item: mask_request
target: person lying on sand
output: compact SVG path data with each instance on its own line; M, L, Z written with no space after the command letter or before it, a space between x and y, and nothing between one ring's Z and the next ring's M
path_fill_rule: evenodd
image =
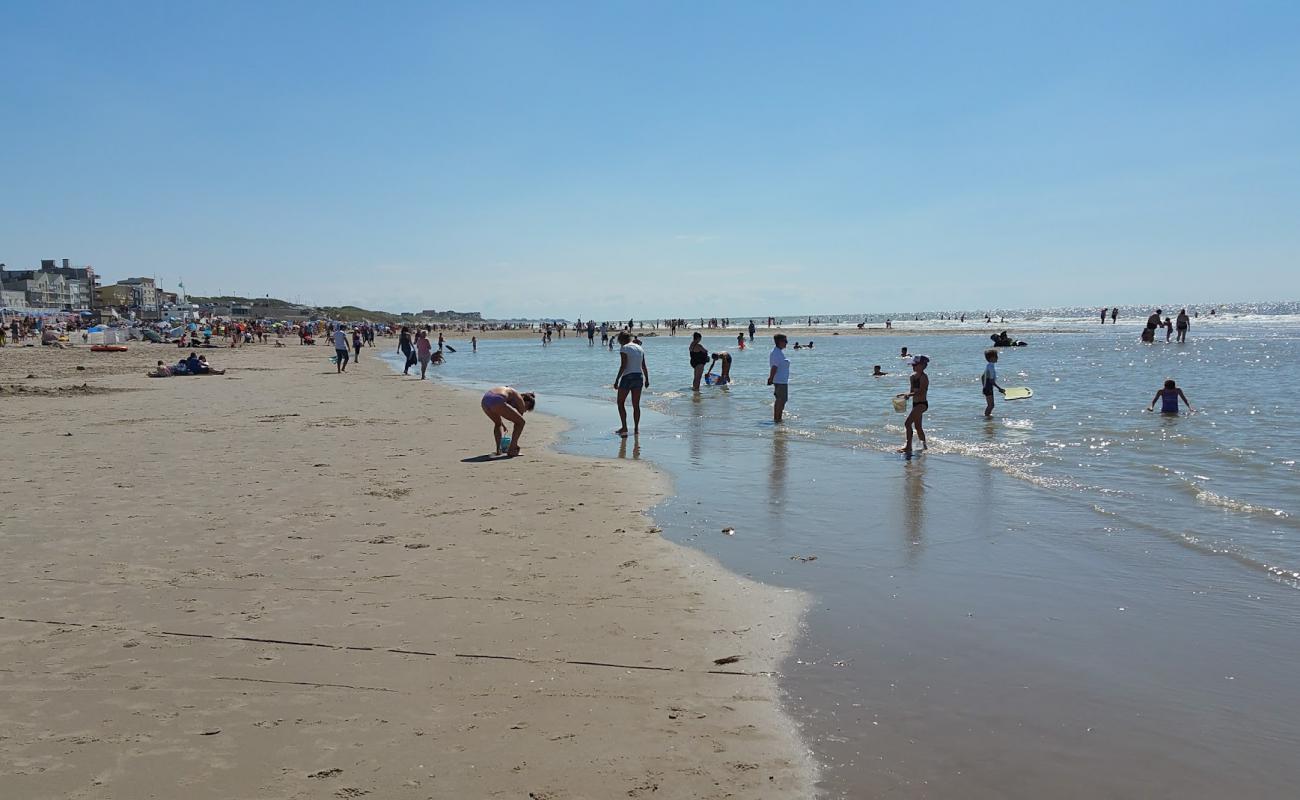
M505 451L508 456L517 456L520 451L519 443L522 431L526 423L522 415L535 408L535 393L521 393L511 387L499 386L488 390L481 399L481 407L484 412L493 422L494 455L502 455L503 435L508 421L514 426Z

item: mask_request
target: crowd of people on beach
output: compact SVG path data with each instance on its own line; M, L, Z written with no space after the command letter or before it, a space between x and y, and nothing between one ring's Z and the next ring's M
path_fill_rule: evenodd
M619 343L619 365L613 385L620 426L615 432L619 437L636 436L640 431L642 393L650 388L650 367L640 336L633 332L634 320L629 321L611 336L609 324L590 321L574 329L588 334L589 346L593 344L598 329L603 343ZM927 445L923 418L929 409L929 356L909 353L907 347L902 347L899 354L910 370L907 391L899 393L894 398L895 409L907 412L904 421L904 441L898 452L910 456L918 445L923 451ZM729 324L731 319L700 320L700 330L693 331L687 349L692 392L700 392L703 386L727 387L732 383L732 354L724 350L711 353L704 345L702 330ZM777 333L773 337L766 383L773 393L772 414L773 424L782 424L790 395L791 363L786 351L790 344L787 334ZM1006 388L999 383L997 372L1000 348L1028 346L1026 341L1014 339L1005 330L990 336L993 346L984 351L985 366L980 379L984 418L992 418L996 394L1006 395ZM1151 316L1142 337L1142 341L1153 341L1153 332L1160 327L1165 327L1167 341L1176 330L1179 342L1185 341L1190 320L1185 310L1179 312L1176 321L1160 318L1161 310L1157 309ZM1180 400L1189 411L1193 410L1182 389L1169 379L1150 404L1153 411L1157 401L1161 403L1161 413L1177 414ZM753 341L756 326L753 320L737 334L737 347L742 348ZM886 377L890 373L873 364L872 377ZM520 415L535 406L535 396L531 395L527 409L517 409ZM810 340L807 345L794 344L793 349L813 349L814 343ZM1033 396L1028 390L1017 390L1017 397ZM485 406L484 410L497 424L501 421ZM1107 309L1112 319L1117 319L1117 309ZM628 403L631 407L631 428L628 423ZM518 447L517 431L513 442Z
M469 326L403 326L318 320L290 324L281 322L213 320L188 322L169 332L178 348L233 348L274 338L277 346L285 335L295 335L301 345L311 345L323 335L334 345L336 371L340 374L359 362L364 347L375 347L377 336L396 337L405 376L418 365L420 380L428 378L430 368L446 362L446 353L457 352L445 340L444 330L473 331ZM640 432L642 394L651 387L651 372L641 336L653 335L662 323L672 336L690 324L683 318L642 322L641 331L635 318L620 322L539 323L543 346L570 330L594 347L597 334L603 347L618 345L619 365L613 384L620 425L615 433L623 438ZM517 455L525 423L523 415L536 407L536 395L503 385L488 391L483 398L483 412L493 421L494 455ZM901 348L899 355L909 367L907 391L895 395L895 409L906 412L903 443L898 452L910 455L916 446L926 449L924 416L929 409L929 357ZM728 387L733 383L733 355L724 349L712 353L704 346L702 331L732 328L734 319L700 318L686 349L694 393L707 386ZM37 337L44 343L63 347L73 333L89 330L75 319L53 320L34 318L12 318L0 330L0 345ZM785 351L791 346L786 333L774 334L766 383L772 389L772 424L782 424L790 397L791 363ZM1006 394L997 377L998 348L1027 346L1004 331L991 335L993 346L984 352L985 366L980 380L986 418L993 416L996 393ZM1157 307L1149 316L1139 338L1145 343L1155 342L1157 331L1164 329L1166 341L1186 342L1191 317L1184 308L1172 319ZM160 360L150 377L225 374L209 364L206 357L192 352L171 366ZM1191 410L1186 394L1170 379L1153 397L1151 408L1160 403L1162 413L1179 413L1181 403ZM740 326L735 345L740 350L753 343L759 325L752 319ZM1117 322L1118 307L1101 309L1101 321ZM874 364L871 377L884 377L891 373ZM793 343L793 350L813 349L816 343ZM764 321L769 329L778 321L770 316ZM478 336L471 336L470 345L477 352ZM502 435L507 425L513 426L509 436Z

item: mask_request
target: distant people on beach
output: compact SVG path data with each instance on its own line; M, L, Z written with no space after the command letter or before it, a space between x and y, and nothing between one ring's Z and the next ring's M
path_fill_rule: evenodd
M1186 405L1189 412L1194 410L1181 388L1177 387L1174 380L1170 379L1165 381L1162 388L1157 391L1150 405L1149 410L1153 410L1157 401L1161 402L1161 414L1179 414L1179 399Z
M536 402L534 392L521 393L510 386L497 386L485 392L481 400L481 407L484 412L493 422L494 455L505 454L512 457L520 453L520 439L526 423L523 416L527 412L534 410ZM513 425L510 438L503 438L507 422Z
M999 357L998 350L988 348L985 352L986 366L982 378L982 391L986 400L985 417L991 417L994 407L994 390L1005 395L1005 390L997 383L996 364Z
M1108 310L1110 310L1106 307L1103 307L1100 312L1101 324L1105 324L1107 318Z
M358 328L354 327L352 333L352 346L355 354L353 359L355 363L359 360L360 353L363 345L362 331Z
M777 334L773 336L774 347L769 356L770 369L767 384L774 387L773 421L777 424L781 423L783 419L783 410L788 401L788 385L790 377L790 361L784 350L788 342L786 335L782 334Z
M752 343L756 332L756 327L755 322L751 319L748 323L748 338L750 343Z
M702 334L697 331L692 334L692 341L688 348L689 359L693 374L692 390L698 393L705 368L710 360L708 351L702 344Z
M1178 313L1175 323L1177 334L1177 342L1181 343L1185 341L1190 325L1190 320L1185 308Z
M912 399L912 407L904 422L906 434L905 445L896 452L910 455L913 451L914 430L923 451L927 446L922 420L923 415L928 409L928 376L924 373L930 359L923 355L914 355L910 362L914 373L909 378L909 392L897 396Z
M340 325L334 332L333 336L336 353L336 372L341 373L346 370L347 365L349 361L349 343L347 333L345 326Z
M1118 307L1112 307L1110 312L1111 320L1113 324L1117 324Z
M623 330L618 335L620 346L620 367L614 386L617 392L617 401L621 427L615 432L621 436L628 436L626 401L630 394L633 408L633 433L639 435L640 400L643 389L650 387L650 379L646 357L640 344L633 343L631 334Z
M1166 342L1167 344L1170 340L1173 334L1174 326L1172 320L1166 315L1163 324L1165 330Z
M594 346L594 342L595 330L596 330L594 321L588 320L586 327L586 330L589 346L590 347Z

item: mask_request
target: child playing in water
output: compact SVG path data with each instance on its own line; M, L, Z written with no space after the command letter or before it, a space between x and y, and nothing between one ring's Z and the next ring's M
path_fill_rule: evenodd
M998 359L998 352L994 349L985 350L986 366L982 378L982 390L986 400L986 408L984 414L986 418L991 417L994 407L994 389L1001 393L1005 394L1005 390L997 384L995 366Z
M1165 381L1162 389L1157 391L1151 403L1149 410L1154 410L1155 402L1160 401L1162 406L1161 414L1177 414L1179 410L1179 398L1186 405L1189 411L1194 410L1182 390L1176 386L1175 381L1171 379Z

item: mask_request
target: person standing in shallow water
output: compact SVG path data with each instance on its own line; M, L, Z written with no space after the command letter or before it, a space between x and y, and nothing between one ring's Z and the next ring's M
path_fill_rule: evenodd
M398 345L398 351L402 353L405 359L404 371L403 375L409 375L409 370L416 362L413 343L409 327L404 325L400 330Z
M708 350L701 343L701 333L697 331L692 334L692 341L688 348L690 363L694 373L692 387L695 392L699 392L702 378L706 365L710 362Z
M916 355L911 358L913 373L909 378L910 392L898 396L912 399L912 408L905 420L906 439L904 447L896 452L910 455L913 451L913 433L920 440L922 450L926 449L926 438L922 423L922 416L928 409L928 376L924 373L929 361L928 356Z
M1154 410L1155 403L1159 400L1162 404L1161 414L1179 414L1179 399L1186 405L1189 412L1194 410L1182 389L1177 387L1174 380L1165 380L1162 389L1158 390L1151 402L1149 410Z
M630 393L632 399L633 411L634 434L639 434L640 402L642 390L650 387L650 380L644 351L639 344L633 343L631 333L622 330L617 336L620 346L620 368L614 386L617 392L617 403L621 426L615 433L624 437L628 435L627 418L625 403Z
M1185 341L1190 324L1190 320L1185 309L1180 310L1176 318L1177 342L1181 343Z
M982 390L986 400L986 406L984 414L986 418L991 417L994 407L994 389L1005 395L1005 390L997 384L996 365L998 358L998 351L994 349L985 350L986 365L982 380Z
M421 330L417 335L415 344L415 348L420 368L420 379L424 381L432 356L432 343L426 331Z
M773 386L774 394L773 417L774 425L783 422L783 412L788 399L788 386L790 374L790 361L784 350L788 342L787 337L783 334L777 334L773 336L774 347L770 354L769 359L770 370L767 385Z

